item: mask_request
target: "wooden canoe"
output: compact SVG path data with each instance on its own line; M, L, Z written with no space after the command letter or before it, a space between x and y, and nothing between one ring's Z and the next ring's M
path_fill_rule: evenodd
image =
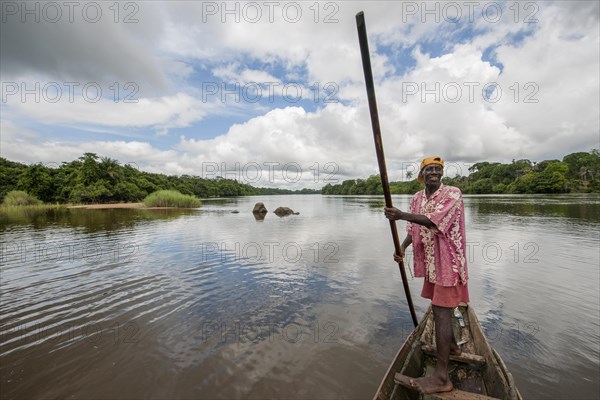
M491 347L482 330L476 315L472 308L467 306L458 307L463 316L465 326L461 327L457 318L453 318L453 327L457 341L467 342L462 345L462 353L459 357L451 356L449 366L449 372L454 388L451 392L425 395L411 388L403 386L408 377L415 378L431 374L435 365L435 354L427 353L424 345L435 344L433 314L431 306L419 324L406 340L391 364L374 398L375 400L416 399L451 399L482 400L489 399L522 400L511 375L497 352Z

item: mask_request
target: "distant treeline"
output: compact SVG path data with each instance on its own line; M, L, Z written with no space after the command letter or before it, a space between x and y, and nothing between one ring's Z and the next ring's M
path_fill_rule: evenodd
M57 168L51 168L40 163L28 165L0 158L0 202L4 199L5 195L12 190L24 191L47 203L94 203L139 202L149 194L159 190L176 190L184 194L194 195L202 198L251 195L296 194L319 193L318 190L304 189L300 191L271 188L258 188L229 179L206 179L190 175L174 176L144 172L127 164L123 166L119 161L106 157L100 157L94 153L87 153L72 162L64 162Z
M443 183L457 187L467 194L556 193L564 193L587 192L600 193L600 152L595 149L589 152L578 152L567 155L561 160L547 160L536 163L526 159L513 161L509 164L482 162L476 163L469 168L470 174L466 176L446 177L442 179ZM366 179L347 180L337 185L326 184L321 190L321 194L351 195L383 194L379 175L373 175ZM403 182L390 182L390 189L393 194L413 194L422 189L423 185L414 180Z

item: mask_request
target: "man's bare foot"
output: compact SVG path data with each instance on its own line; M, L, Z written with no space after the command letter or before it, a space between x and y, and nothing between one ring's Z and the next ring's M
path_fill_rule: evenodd
M452 391L453 387L452 383L448 380L444 381L434 376L427 376L429 377L424 377L410 380L411 386L422 393L427 394Z
M450 355L459 356L462 352L461 347L456 344L451 344L450 349ZM437 353L437 350L435 346L431 344L427 344L423 346L423 350L427 351L425 352Z

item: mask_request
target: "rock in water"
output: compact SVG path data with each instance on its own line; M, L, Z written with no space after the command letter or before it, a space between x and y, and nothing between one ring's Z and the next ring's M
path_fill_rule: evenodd
M253 210L253 214L265 214L268 212L266 208L262 202L257 202L255 205Z
M291 209L287 207L279 207L273 212L277 215L281 217L291 215L297 215L300 213L296 212L295 212Z

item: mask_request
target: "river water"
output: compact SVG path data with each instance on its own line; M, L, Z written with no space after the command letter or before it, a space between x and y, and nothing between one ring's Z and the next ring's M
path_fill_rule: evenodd
M412 329L398 268L392 259L393 247L381 197L308 195L251 197L206 200L199 210L63 210L29 214L1 214L0 388L1 398L115 398L218 398L355 399L372 397L392 357ZM600 300L600 196L588 195L542 196L506 196L465 196L471 304L476 311L490 341L504 359L525 399L597 399L599 394ZM281 219L271 212L260 222L250 213L256 201L263 201L269 210L285 205L301 213ZM418 316L422 316L429 302L419 297L422 281L408 275ZM411 196L394 196L394 205L406 209ZM398 223L402 237L405 223Z

